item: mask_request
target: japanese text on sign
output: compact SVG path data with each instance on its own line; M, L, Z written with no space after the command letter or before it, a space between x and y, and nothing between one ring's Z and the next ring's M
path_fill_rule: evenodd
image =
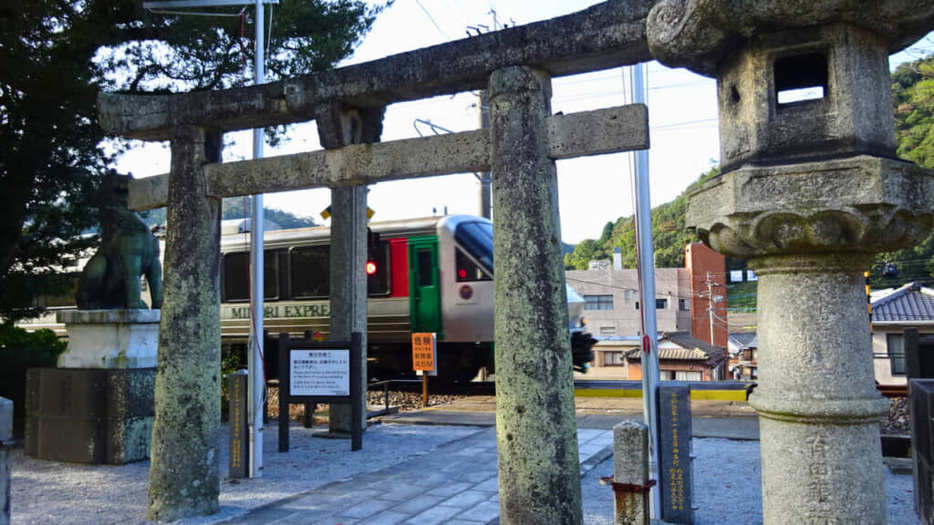
M320 349L318 350L294 350L290 352L289 383L289 396L350 396L350 349Z
M430 372L435 370L436 346L436 333L412 333L412 353L413 370L420 371L428 371Z

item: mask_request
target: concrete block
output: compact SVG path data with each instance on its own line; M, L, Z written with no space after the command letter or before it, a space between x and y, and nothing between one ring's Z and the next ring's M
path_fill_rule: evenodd
M155 369L59 369L44 368L28 370L27 377L25 450L27 455L41 459L96 464L122 464L148 458L154 410L154 393Z

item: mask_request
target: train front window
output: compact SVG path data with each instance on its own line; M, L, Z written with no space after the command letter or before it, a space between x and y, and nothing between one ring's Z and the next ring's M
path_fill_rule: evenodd
M487 221L481 221L477 220L458 224L455 230L454 235L456 242L479 264L480 268L490 275L493 275L493 237L492 224Z
M419 287L428 287L434 285L433 272L432 273L433 263L432 251L429 249L420 249L416 251L417 263L417 268L418 272L417 279L417 283Z
M248 301L250 297L250 278L249 271L250 261L248 252L226 253L223 258L223 284L222 289L224 302L233 302ZM279 276L278 253L274 251L265 251L264 256L264 299L279 299Z
M291 271L291 289L293 298L323 298L329 295L330 276L329 267L330 259L329 246L312 246L310 247L297 247L292 249L290 253Z
M464 282L485 281L492 280L492 277L482 269L473 261L467 255L462 249L456 248L456 272L457 282Z

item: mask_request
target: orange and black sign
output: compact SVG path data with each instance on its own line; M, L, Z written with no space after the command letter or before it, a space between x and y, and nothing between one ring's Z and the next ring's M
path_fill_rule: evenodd
M431 372L435 371L436 351L436 333L412 333L412 354L413 370Z

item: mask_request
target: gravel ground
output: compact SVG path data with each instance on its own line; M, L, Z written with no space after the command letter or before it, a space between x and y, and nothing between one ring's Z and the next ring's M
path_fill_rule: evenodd
M882 434L891 435L911 435L909 404L907 398L902 397L900 398L891 398L889 412L882 425Z

